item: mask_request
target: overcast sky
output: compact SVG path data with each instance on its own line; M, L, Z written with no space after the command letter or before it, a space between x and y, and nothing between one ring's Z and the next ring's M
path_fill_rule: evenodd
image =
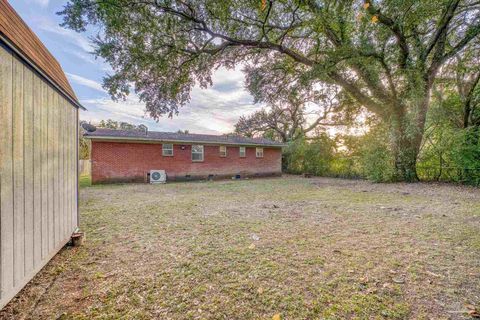
M144 105L132 96L124 102L113 102L101 86L102 78L112 69L100 59L95 59L91 52L92 48L88 37L95 34L95 30L90 30L89 34L80 34L60 27L61 18L54 13L61 10L66 0L9 0L10 3L60 63L80 101L88 110L81 113L81 119L96 122L100 120L110 118L115 120L147 125L151 130L169 131L188 130L193 133L211 133L215 134L231 132L236 121L243 114L252 113L261 107L252 103L253 99L243 87L244 78L241 71L220 69L215 73L213 87L206 89L194 88L191 95L191 104L180 109L180 114L172 119L165 117L156 122L144 113Z

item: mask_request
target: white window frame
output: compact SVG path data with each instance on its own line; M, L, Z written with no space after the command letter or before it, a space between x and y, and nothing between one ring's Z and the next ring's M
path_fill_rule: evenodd
M165 143L167 144L162 144L162 156L173 156L174 154L174 145L170 143ZM167 148L164 146L171 146L171 148Z
M259 158L263 158L264 154L264 149L261 147L257 147L256 150L256 157Z
M202 145L192 145L191 148L191 156L192 162L203 162L204 160L204 146ZM201 155L201 159L194 159L193 156L195 154L199 154ZM194 153L194 148L196 147L200 147L201 151L195 151Z
M246 147L239 147L239 157L244 158L246 157ZM242 152L243 149L243 154Z
M227 157L227 147L225 146L219 146L219 151L220 157Z

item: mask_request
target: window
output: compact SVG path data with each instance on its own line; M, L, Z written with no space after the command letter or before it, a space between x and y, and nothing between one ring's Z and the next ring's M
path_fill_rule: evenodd
M202 145L192 145L192 161L203 161L204 159L204 146Z
M220 157L226 157L227 155L227 150L226 146L221 146L219 147Z
M256 148L256 157L259 158L263 158L263 148Z
M246 157L246 148L244 147L239 147L239 156L242 157Z
M165 156L173 156L173 144L163 144L162 147L162 155Z

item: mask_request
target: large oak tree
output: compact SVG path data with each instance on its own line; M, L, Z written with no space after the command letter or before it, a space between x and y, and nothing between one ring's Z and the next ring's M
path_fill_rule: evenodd
M290 81L306 86L313 86L322 83L339 86L360 104L391 127L391 141L398 179L405 180L416 180L416 160L422 140L432 86L439 71L445 63L471 46L480 33L480 3L475 0L385 0L371 1L305 0L222 0L70 0L61 13L64 17L64 25L81 32L90 24L101 26L96 52L112 65L114 74L105 79L104 84L114 98L122 98L133 86L146 105L147 110L155 119L166 113L174 113L189 100L191 88L196 84L210 86L212 71L221 66L231 67L242 62L247 65L246 71L255 79L257 93L268 93Z

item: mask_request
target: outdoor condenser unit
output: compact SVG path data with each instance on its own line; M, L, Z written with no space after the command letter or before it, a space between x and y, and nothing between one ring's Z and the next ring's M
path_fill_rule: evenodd
M151 170L150 173L150 183L154 184L155 183L166 183L166 175L165 170Z

